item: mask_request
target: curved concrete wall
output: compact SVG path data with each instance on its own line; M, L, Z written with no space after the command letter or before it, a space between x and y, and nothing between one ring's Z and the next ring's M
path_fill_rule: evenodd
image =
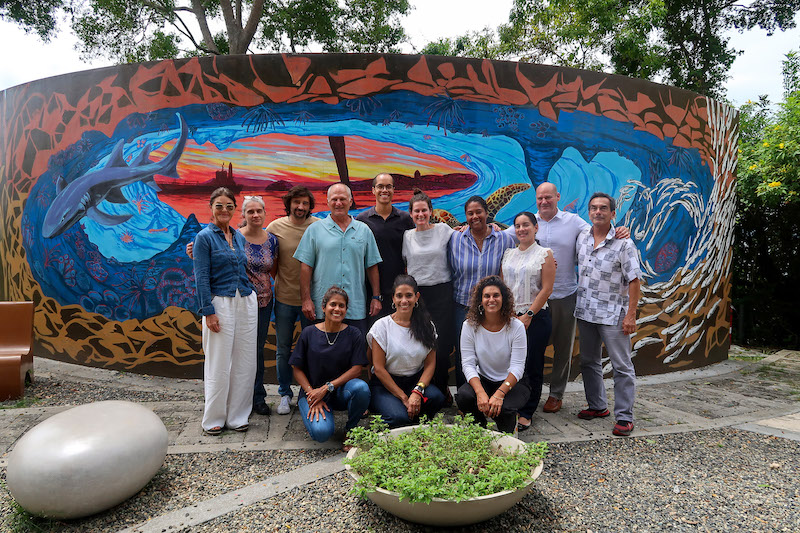
M588 196L599 189L618 198L617 221L631 228L646 276L634 344L637 372L652 373L699 366L726 359L729 340L728 305L733 221L737 115L730 107L689 92L636 79L549 66L458 58L394 55L251 55L165 61L92 70L28 83L0 92L0 167L2 174L0 246L0 297L5 300L32 299L36 304L36 355L89 365L174 376L201 376L202 358L192 267L183 250L209 216L207 194L217 183L231 183L243 194L262 194L268 203L268 219L283 215L280 197L292 184L307 184L323 199L326 186L341 179L331 145L343 142L358 209L372 203L367 180L382 170L402 177L395 200L404 209L414 183L433 194L435 207L463 221L463 201L474 193L490 197L496 221L508 224L519 210L535 210L535 186L545 181L555 182L561 193L561 208L586 216ZM91 174L99 184L112 180L110 170L125 170L123 193L96 204L76 180ZM167 156L174 149L179 158L176 175L169 177Z

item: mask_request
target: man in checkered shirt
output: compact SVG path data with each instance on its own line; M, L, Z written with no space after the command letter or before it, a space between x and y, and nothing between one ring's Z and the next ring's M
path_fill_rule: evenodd
M616 421L612 434L627 437L633 430L633 408L635 393L635 370L631 360L631 336L636 330L636 310L640 296L640 270L638 254L632 240L616 238L612 221L615 217L615 200L606 193L594 193L590 199L588 208L592 226L581 233L577 240L578 286L575 315L579 329L581 368L588 407L577 415L583 419L603 418L609 416L601 362L602 343L606 347L614 372L615 417Z

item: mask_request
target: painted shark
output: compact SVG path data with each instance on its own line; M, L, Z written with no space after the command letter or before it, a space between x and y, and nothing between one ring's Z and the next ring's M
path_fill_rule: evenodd
M46 238L52 238L61 234L85 216L103 225L110 226L120 224L131 218L131 214L115 215L104 212L97 207L104 200L118 204L129 204L120 188L140 180L155 190L160 191L154 179L154 175L158 175L178 179L177 165L185 146L188 136L188 127L182 116L176 112L180 126L180 138L169 154L159 162L155 163L149 160L150 144L146 145L130 166L125 161L123 155L124 140L120 140L115 146L106 165L102 168L87 173L67 184L62 176L56 184L57 194L46 214L42 229L42 235Z

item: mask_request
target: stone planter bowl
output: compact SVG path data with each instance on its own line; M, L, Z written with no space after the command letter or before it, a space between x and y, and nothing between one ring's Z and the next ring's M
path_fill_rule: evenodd
M524 486L514 490L509 490L457 502L452 500L434 498L429 504L422 502L411 503L406 500L401 500L398 493L379 488L367 494L368 498L379 507L396 516L405 520L426 525L451 527L472 524L487 520L504 512L520 501L528 492L543 470L543 461L532 472L531 478ZM515 450L525 445L523 441L506 434L496 433L500 436L496 443L504 449ZM388 438L413 430L416 426L409 426L391 430ZM356 481L361 478L347 463L346 470ZM357 457L359 448L352 448L347 455L348 460Z

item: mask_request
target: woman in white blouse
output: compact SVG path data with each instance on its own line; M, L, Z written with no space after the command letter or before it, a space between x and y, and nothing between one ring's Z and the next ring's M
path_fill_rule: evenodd
M501 275L509 287L514 297L516 314L526 329L527 350L525 376L531 392L529 400L519 411L518 430L522 431L530 428L532 415L537 409L542 389L544 365L544 353L548 343L552 328L551 316L547 303L553 289L556 267L552 251L539 245L535 239L538 228L536 216L529 212L522 212L515 217L513 226L520 246L506 251L503 257Z
M436 352L436 371L432 381L445 395L447 404L453 403L448 387L448 376L450 365L450 354L453 348L452 306L453 292L450 269L447 258L447 244L454 230L444 223L431 223L432 203L429 197L419 189L415 189L409 204L409 210L416 227L404 233L402 255L406 263L408 274L414 277L419 287L419 291L438 333Z
M386 423L392 428L412 424L421 414L431 418L441 409L445 400L443 393L431 383L436 364L436 332L420 296L416 281L410 275L398 275L393 285L392 296L393 313L376 321L367 335L367 341L371 347L374 376L370 383L371 395L370 410L381 415Z
M527 402L530 393L527 383L523 378L527 345L525 327L515 316L513 295L499 276L489 276L480 280L471 291L469 309L461 333L461 345L462 367L467 382L458 389L455 400L462 412L472 414L477 422L485 426L487 417L493 418L499 431L511 433L515 430L518 410Z

